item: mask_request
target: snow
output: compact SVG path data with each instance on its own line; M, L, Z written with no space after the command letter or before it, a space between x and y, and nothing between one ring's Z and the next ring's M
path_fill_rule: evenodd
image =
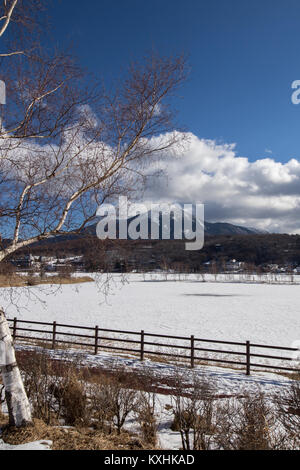
M26 320L64 323L111 329L141 331L170 335L187 336L242 342L249 340L256 343L291 347L300 337L299 303L300 299L299 278L294 284L290 282L290 276L241 277L237 275L219 276L216 283L213 275L206 275L204 283L202 276L192 275L158 274L144 275L133 273L124 277L118 274L109 275L109 284L105 275L101 275L100 282L69 285L8 289L0 288L0 302L8 316ZM275 393L282 393L290 383L289 379L276 373L254 371L250 377L245 375L245 371L222 367L197 365L193 372L185 367L184 372L187 385L192 382L192 373L203 375L216 385L218 395L235 396L260 389L270 397ZM49 351L52 357L74 360L75 355L79 363L110 370L118 365L140 372L145 368L153 373L158 380L174 376L179 367L169 362L159 363L147 359L142 363L133 355L101 351L97 356L74 349ZM164 381L158 386L166 393L158 395L159 439L163 449L178 449L181 444L179 433L170 431L171 415L165 406L171 404L171 389ZM35 450L51 448L51 441L38 441L18 446L10 446L0 441L0 450ZM33 349L32 345L16 345L17 349ZM134 427L134 423L128 423L128 427Z
M50 322L55 320L60 323L93 326L97 325L102 328L139 331L143 329L149 333L185 336L193 335L202 338L236 341L253 341L258 343L290 347L296 341L300 339L300 317L299 313L300 293L299 284L269 284L245 282L224 282L201 282L198 276L189 275L183 276L181 281L176 281L176 275L169 274L166 282L164 274L148 276L137 274L126 275L125 285L123 277L117 274L112 274L109 283L109 295L105 296L98 282L72 285L64 285L59 288L44 287L19 288L14 290L15 302L11 303L11 290L2 288L0 294L0 303L10 318L15 316L21 319ZM100 282L105 282L105 274Z
M64 350L46 350L46 353L50 355L52 359L60 359L74 361L82 366L86 365L92 368L98 368L111 371L114 369L124 368L138 373L149 372L159 380L173 377L178 373L185 377L186 384L187 386L192 383L193 374L206 377L215 387L219 395L229 396L236 395L242 395L245 390L254 391L260 388L266 393L271 394L277 389L287 387L291 382L288 378L273 372L265 372L255 371L250 376L246 376L244 371L238 371L233 369L214 366L201 365L191 369L175 364L154 362L148 359L143 362L139 361L136 357L128 355L122 357L119 353L110 353L100 352L96 356L91 354L73 349ZM16 350L42 350L42 348L23 345L16 345ZM166 394L172 393L169 386L160 384L159 387L164 388Z
M11 450L15 451L16 450L23 450L21 451L27 450L31 450L29 451L35 450L39 450L37 451L44 450L51 450L52 442L53 441L46 441L44 440L27 443L26 444L12 445L5 443L0 438L0 451Z

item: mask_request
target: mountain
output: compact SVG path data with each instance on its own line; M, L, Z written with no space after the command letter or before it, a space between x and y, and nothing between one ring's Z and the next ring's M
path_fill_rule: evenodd
M229 223L225 223L217 222L215 223L205 222L205 235L239 235L258 234L269 233L251 227L247 227L235 225Z
M254 228L240 226L228 223L218 222L214 223L204 221L204 229L205 235L246 235L267 233ZM148 225L148 233L151 233L151 213L149 212L141 215L141 220L145 221ZM85 231L91 234L96 234L96 229L97 223L96 223L86 227ZM170 239L174 239L174 222L175 218L171 217L170 230ZM159 239L162 239L162 217L160 214L159 221L159 226L156 228L159 232ZM193 231L196 227L196 220L194 216L190 216L190 221ZM132 221L139 216L135 216L127 219L127 228L131 223ZM119 231L119 225L118 220L116 225L117 229L117 236Z
M268 232L259 231L258 229L235 225L234 224L219 222L214 223L205 221L204 226L205 236L224 235L245 235L262 234ZM88 236L96 236L97 221L96 222L84 228L81 233L77 234L57 235L33 244L33 246L44 246L49 244L71 240L83 239ZM151 233L151 219L150 212L143 214L142 219L147 219L148 227L148 232ZM174 221L171 216L170 233L170 240L174 239ZM160 216L159 228L157 228L159 232L159 239L162 239L161 231L162 223L162 217ZM137 216L127 218L127 227L134 220ZM193 230L195 230L195 219L193 216L192 225ZM119 224L117 220L117 236L119 229Z

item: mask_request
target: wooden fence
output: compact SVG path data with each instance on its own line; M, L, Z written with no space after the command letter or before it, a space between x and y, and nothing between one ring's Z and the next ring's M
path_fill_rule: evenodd
M60 346L79 346L87 350L92 350L96 356L100 350L107 351L117 351L134 354L142 361L148 356L188 361L189 366L193 369L197 362L213 363L226 365L243 367L248 376L253 368L271 369L275 371L300 372L300 351L296 348L258 344L249 341L241 342L202 339L194 336L174 336L159 334L147 333L143 330L139 331L131 331L104 329L104 328L62 324L56 322L50 323L15 319L8 319L14 340L30 341L48 343L52 349ZM285 352L285 356L263 354L260 350L268 350ZM171 344L163 340L176 340L177 344ZM227 357L239 356L240 360L232 360ZM223 346L230 346L231 349L219 349ZM298 354L297 362L292 354ZM288 361L294 361L292 368ZM46 326L47 330L40 328ZM219 345L211 347L206 345ZM287 357L289 352L291 357Z

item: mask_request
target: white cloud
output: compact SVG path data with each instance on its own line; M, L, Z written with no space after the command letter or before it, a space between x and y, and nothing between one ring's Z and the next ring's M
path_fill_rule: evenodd
M157 200L168 200L180 202L204 202L206 206L206 219L210 221L222 221L251 226L271 231L300 233L299 227L300 213L300 161L292 159L286 163L277 162L269 157L250 162L248 158L237 156L234 145L220 145L215 142L198 138L190 133L188 146L166 159L162 165L166 171L166 176L150 178L145 195L146 199Z
M168 201L185 203L196 202L205 202L206 221L223 221L279 232L300 233L300 161L292 159L286 163L277 162L269 156L252 162L247 158L237 155L234 144L219 144L214 141L200 139L192 134L188 134L188 141L184 139L172 152L165 150L160 156L144 169L149 174L155 170L164 169L166 175L149 178L144 199L150 201ZM85 149L85 134L79 130L75 135L66 133L59 151L55 145L50 147L29 143L20 145L11 140L9 141L14 150L9 150L14 158L6 158L7 149L3 140L0 150L0 168L5 174L22 181L30 179L34 181L49 173L56 164L58 159L62 159L64 167L80 149ZM88 180L95 178L104 172L114 157L114 149L99 141L82 151L61 177L56 176L55 183L61 185L61 194L70 194L78 184L79 175ZM145 146L163 147L171 135L162 135L145 142ZM86 172L81 175L81 163L89 162ZM51 194L51 186L47 190ZM90 112L86 108L83 112ZM90 115L92 123L94 117Z

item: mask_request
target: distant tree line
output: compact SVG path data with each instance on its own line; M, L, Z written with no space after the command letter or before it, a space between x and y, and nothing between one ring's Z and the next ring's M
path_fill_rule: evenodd
M147 240L128 241L124 240L99 240L93 235L67 239L63 238L32 245L18 252L17 256L21 257L30 254L35 255L52 256L59 258L70 256L82 256L82 267L88 271L102 270L107 271L130 271L135 270L142 271L158 269L191 272L201 272L215 270L220 272L225 270L226 263L233 259L246 264L246 268L251 271L262 270L270 264L274 265L283 266L288 270L300 265L300 235L276 234L253 234L249 235L229 235L207 236L204 247L201 251L185 251L185 242L180 240Z

